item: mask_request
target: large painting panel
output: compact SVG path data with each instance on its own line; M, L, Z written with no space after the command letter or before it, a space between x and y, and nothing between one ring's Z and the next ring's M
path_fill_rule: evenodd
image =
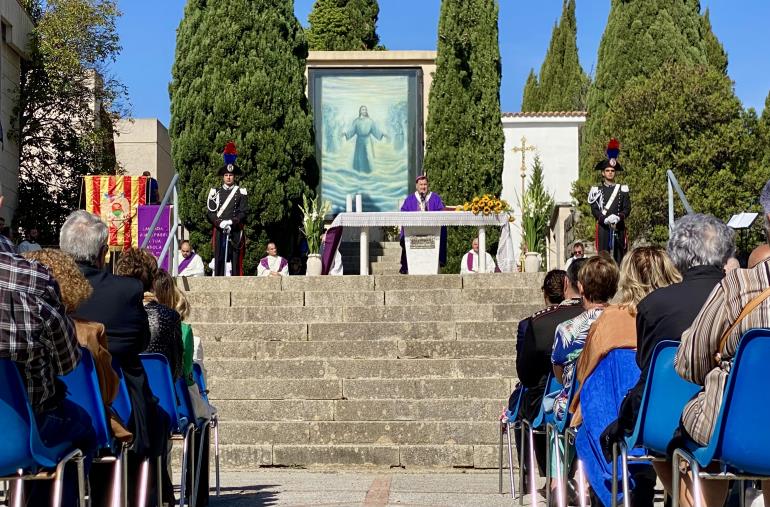
M347 194L361 194L365 211L397 211L400 202L413 187L412 181L421 162L422 152L422 124L421 71L417 69L392 70L362 69L311 69L310 78L313 98L317 156L321 170L320 191L323 198L332 202L332 213L344 212Z

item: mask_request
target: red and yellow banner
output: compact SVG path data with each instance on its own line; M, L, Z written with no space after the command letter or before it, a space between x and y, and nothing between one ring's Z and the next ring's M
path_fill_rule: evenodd
M134 246L138 246L138 222L136 218L138 206L146 204L146 184L147 178L143 176L121 176L93 175L84 177L86 204L86 210L101 217L109 228L109 237L108 244L111 248L120 250Z

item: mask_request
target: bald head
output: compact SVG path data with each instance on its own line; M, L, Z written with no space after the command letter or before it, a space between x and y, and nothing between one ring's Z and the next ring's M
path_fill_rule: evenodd
M770 258L770 247L767 243L763 243L754 249L751 253L748 260L748 268L753 268L758 264Z

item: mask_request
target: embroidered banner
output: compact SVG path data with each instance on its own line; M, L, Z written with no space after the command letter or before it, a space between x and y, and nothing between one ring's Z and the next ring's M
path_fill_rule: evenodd
M84 177L86 204L86 210L101 217L108 226L109 232L108 246L114 250L121 250L134 246L138 246L138 225L136 218L138 206L146 204L146 194L147 178L143 176L90 175Z
M170 232L170 226L171 222L170 217L171 205L166 205L155 228L150 240L147 245L147 249L158 259L167 240ZM138 244L141 245L148 233L153 220L157 212L161 207L158 205L142 205L138 207L137 221L138 225ZM169 259L173 253L169 250L162 261L158 265L163 269L170 272L169 265Z

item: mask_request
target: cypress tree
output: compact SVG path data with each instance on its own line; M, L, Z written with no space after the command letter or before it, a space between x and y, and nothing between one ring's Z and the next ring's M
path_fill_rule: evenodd
M306 40L302 27L294 16L292 0L257 1L253 0L212 1L188 2L177 33L177 46L170 87L172 154L179 176L181 216L194 244L205 258L210 256L211 227L205 219L208 188L222 184L216 172L223 165L222 152L226 142L233 139L238 149L237 164L244 173L239 182L249 193L250 212L246 228L247 242L245 273L253 273L269 238L277 242L280 251L288 255L298 239L298 203L317 183L318 172L315 164L312 119L305 93Z
M723 46L713 32L712 26L710 20L710 16L709 9L707 9L702 17L703 35L705 46L707 63L726 75L727 74L728 58Z
M499 195L502 188L502 180L504 139L501 118L500 100L501 64L498 37L498 6L496 0L443 0L440 13L438 42L437 67L430 95L429 115L426 127L426 140L425 170L431 180L431 188L440 194L446 204L457 204L486 193ZM458 273L461 254L468 250L474 232L450 227L448 271Z
M714 69L724 74L714 45L708 42L718 42L700 12L700 2L696 0L675 1L663 0L616 0L612 3L607 25L600 44L596 74L588 94L588 119L582 136L580 176L573 188L573 196L581 205L581 210L587 219L582 221L578 233L584 237L591 237L594 224L585 200L590 186L599 182L593 166L603 156L606 143L611 136L619 137L624 148L621 155L627 177L639 170L625 153L638 148L625 133L635 126L621 119L627 110L627 105L618 98L631 83L636 86L669 64L686 68L693 72ZM735 97L731 87L718 87L719 92L725 94L717 99L731 102ZM639 213L647 203L631 196L635 206L632 215ZM656 195L658 199L665 195L665 182L657 181ZM606 123L606 115L611 111L617 120L612 128ZM638 235L645 231L645 224L634 219L638 229L630 232ZM676 92L660 88L661 94L668 95ZM648 94L649 98L665 102L669 97L656 98ZM694 91L685 89L683 93L687 95ZM648 121L639 116L636 121ZM705 114L706 120L712 116Z
M310 50L345 51L382 49L378 46L379 38L376 32L376 25L379 12L378 0L316 0L313 9L308 18L310 26L307 36Z
M585 100L589 79L580 65L577 49L577 31L575 11L575 0L564 0L560 23L554 27L546 56L540 70L539 81L531 74L525 89L525 98L522 102L522 111L566 111L583 110L585 106ZM530 78L537 83L536 101L527 100L527 89L530 85Z
M540 111L539 90L539 85L537 77L533 69L531 69L524 87L521 109L524 112L533 112Z

